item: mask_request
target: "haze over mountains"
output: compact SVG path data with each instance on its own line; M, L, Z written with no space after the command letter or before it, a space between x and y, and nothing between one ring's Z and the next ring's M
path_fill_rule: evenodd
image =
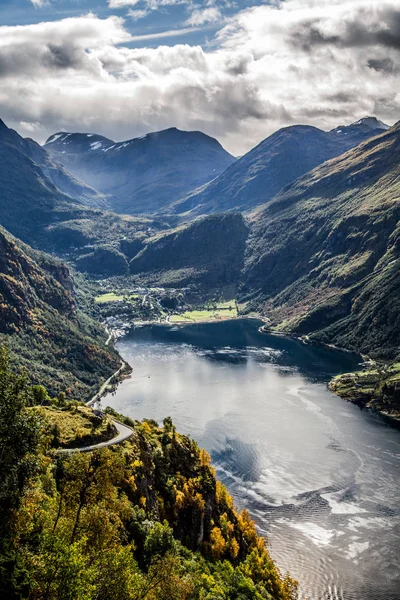
M167 206L174 199L178 199L195 188L206 183L221 173L235 160L216 140L200 132L186 132L172 128L167 130L148 134L142 137L118 143L103 137L92 134L69 133L65 132L55 134L48 139L44 147L56 159L89 185L110 196L109 201L109 208L119 213L136 214L152 214Z
M158 212L182 214L192 217L197 215L230 210L247 210L269 200L280 191L283 187L319 164L342 153L388 127L373 117L367 117L351 125L338 127L328 133L314 127L298 125L279 130L238 160L227 154L216 140L198 132L183 132L173 128L117 144L101 135L60 132L50 137L44 147L55 159L89 185L108 196L108 207L118 213L137 214L153 214Z

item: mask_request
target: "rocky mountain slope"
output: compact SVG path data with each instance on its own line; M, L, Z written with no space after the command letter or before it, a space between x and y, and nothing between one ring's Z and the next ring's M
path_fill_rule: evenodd
M0 227L0 343L4 343L9 347L12 359L20 366L25 366L32 383L44 383L52 394L70 389L83 398L88 398L95 393L101 381L111 375L119 367L119 360L114 350L104 347L105 335L102 327L79 310L75 299L73 279L68 268L61 262L24 244Z
M400 122L387 131L313 170L282 191L275 199L251 214L252 228L247 247L240 294L243 301L247 301L247 309L256 308L269 317L280 330L303 335L308 334L310 338L378 356L394 357L398 352L400 336L400 306L398 292L400 286Z
M191 190L210 181L236 160L214 139L200 132L187 132L172 128L164 131L152 133L142 137L118 143L94 134L78 134L63 132L52 135L47 141L44 147L56 159L89 185L109 196L109 208L119 213L136 214L152 214L186 194Z
M246 210L251 209L271 199L285 186L323 162L337 156L388 127L373 117L367 117L349 126L341 126L327 133L314 127L298 125L284 128L276 132L234 163L225 171L211 182L181 199L166 210L172 212L187 213L191 216L229 210Z

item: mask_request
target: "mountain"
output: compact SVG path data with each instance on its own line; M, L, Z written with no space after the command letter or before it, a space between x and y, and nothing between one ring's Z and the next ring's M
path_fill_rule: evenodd
M248 242L239 295L242 301L247 303L247 310L257 309L270 318L273 325L282 331L289 331L297 335L308 335L310 339L334 344L376 356L392 358L399 352L400 326L400 305L398 293L400 280L400 122L390 129L316 168L283 190L275 199L252 213L250 217L252 226Z
M200 132L187 132L173 128L162 131L148 134L143 137L117 143L104 137L92 134L60 132L51 136L47 141L44 147L50 154L86 183L104 194L108 195L109 208L119 213L136 214L153 214L189 192L191 190L210 181L233 163L235 159L214 139Z
M0 224L16 236L29 243L40 247L44 242L46 228L53 223L80 217L96 214L96 210L82 205L79 199L88 199L87 193L92 200L100 195L84 184L79 182L62 167L56 164L42 147L32 140L23 138L0 121ZM67 191L75 196L68 195Z
M58 190L51 180L46 177L40 166L32 156L33 145L19 136L15 131L8 129L4 123L0 121L0 194L1 198L0 209L0 224L17 236L28 242L39 237L41 229L57 218L54 214L58 211L72 210L77 206L76 202Z
M104 330L96 321L81 312L77 304L72 276L67 266L50 256L31 248L0 228L0 344L6 344L10 351L12 360L25 368L32 383L46 384L51 394L71 390L83 399L89 399L97 390L101 382L117 370L120 361L115 351L106 347Z
M7 127L4 122L0 119L0 147L3 156L6 150L17 152L19 155L29 159L41 172L45 180L51 185L55 186L59 192L80 201L85 204L96 206L105 206L105 200L102 194L94 190L67 171L63 165L54 161L48 153L38 144L33 140L29 138L23 138L15 131Z
M126 271L127 259L125 259L125 270L121 270L121 261L117 262L113 261L115 254L119 253L121 244L127 247L155 234L157 230L167 228L169 221L162 219L156 222L149 219L136 217L123 217L83 204L75 198L62 192L57 183L66 189L68 184L71 194L75 191L82 200L83 190L91 190L84 184L77 182L62 166L58 166L43 148L31 140L23 138L0 121L0 224L17 237L39 249L53 252L61 256L68 255L69 260L86 270L88 262L79 262L79 257L91 255L100 244L103 248L107 261L99 260L95 271L99 275L108 274L107 265L117 264L116 275ZM129 258L133 257L128 251Z
M159 285L185 286L188 282L197 284L203 289L220 289L230 286L234 288L239 277L243 262L245 245L248 233L248 228L243 217L240 213L228 213L209 216L156 235L146 240L146 246L130 261L130 273L146 276L148 282L155 282Z
M341 126L329 132L323 131L314 127L299 125L284 128L274 133L249 152L234 163L225 171L211 182L199 189L195 190L166 209L167 212L184 213L192 216L230 210L249 210L273 198L282 188L325 161L337 156L388 127L373 117L367 117L349 126Z

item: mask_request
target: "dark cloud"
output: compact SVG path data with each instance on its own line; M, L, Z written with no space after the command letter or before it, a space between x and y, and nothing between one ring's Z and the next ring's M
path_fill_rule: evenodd
M344 48L352 48L379 45L391 49L400 50L400 9L389 8L376 11L375 19L371 18L370 9L360 5L359 11L354 14L349 14L348 19L342 22L338 21L336 25L338 31L334 32L325 29L326 18L310 17L294 26L290 31L289 36L292 44L297 47L301 47L302 50L311 52L316 46L331 45Z
M49 43L43 58L44 65L57 69L63 69L81 66L82 62L81 51L67 45L57 45L53 43Z
M399 69L395 65L394 61L390 58L384 58L382 59L369 59L367 62L367 66L372 69L379 72L382 71L388 73L393 73Z

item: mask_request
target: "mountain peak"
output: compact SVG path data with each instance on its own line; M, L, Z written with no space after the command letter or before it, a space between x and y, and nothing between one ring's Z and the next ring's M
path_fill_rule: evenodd
M365 126L373 130L378 129L386 130L389 129L389 126L373 116L366 116L351 124L351 126Z

